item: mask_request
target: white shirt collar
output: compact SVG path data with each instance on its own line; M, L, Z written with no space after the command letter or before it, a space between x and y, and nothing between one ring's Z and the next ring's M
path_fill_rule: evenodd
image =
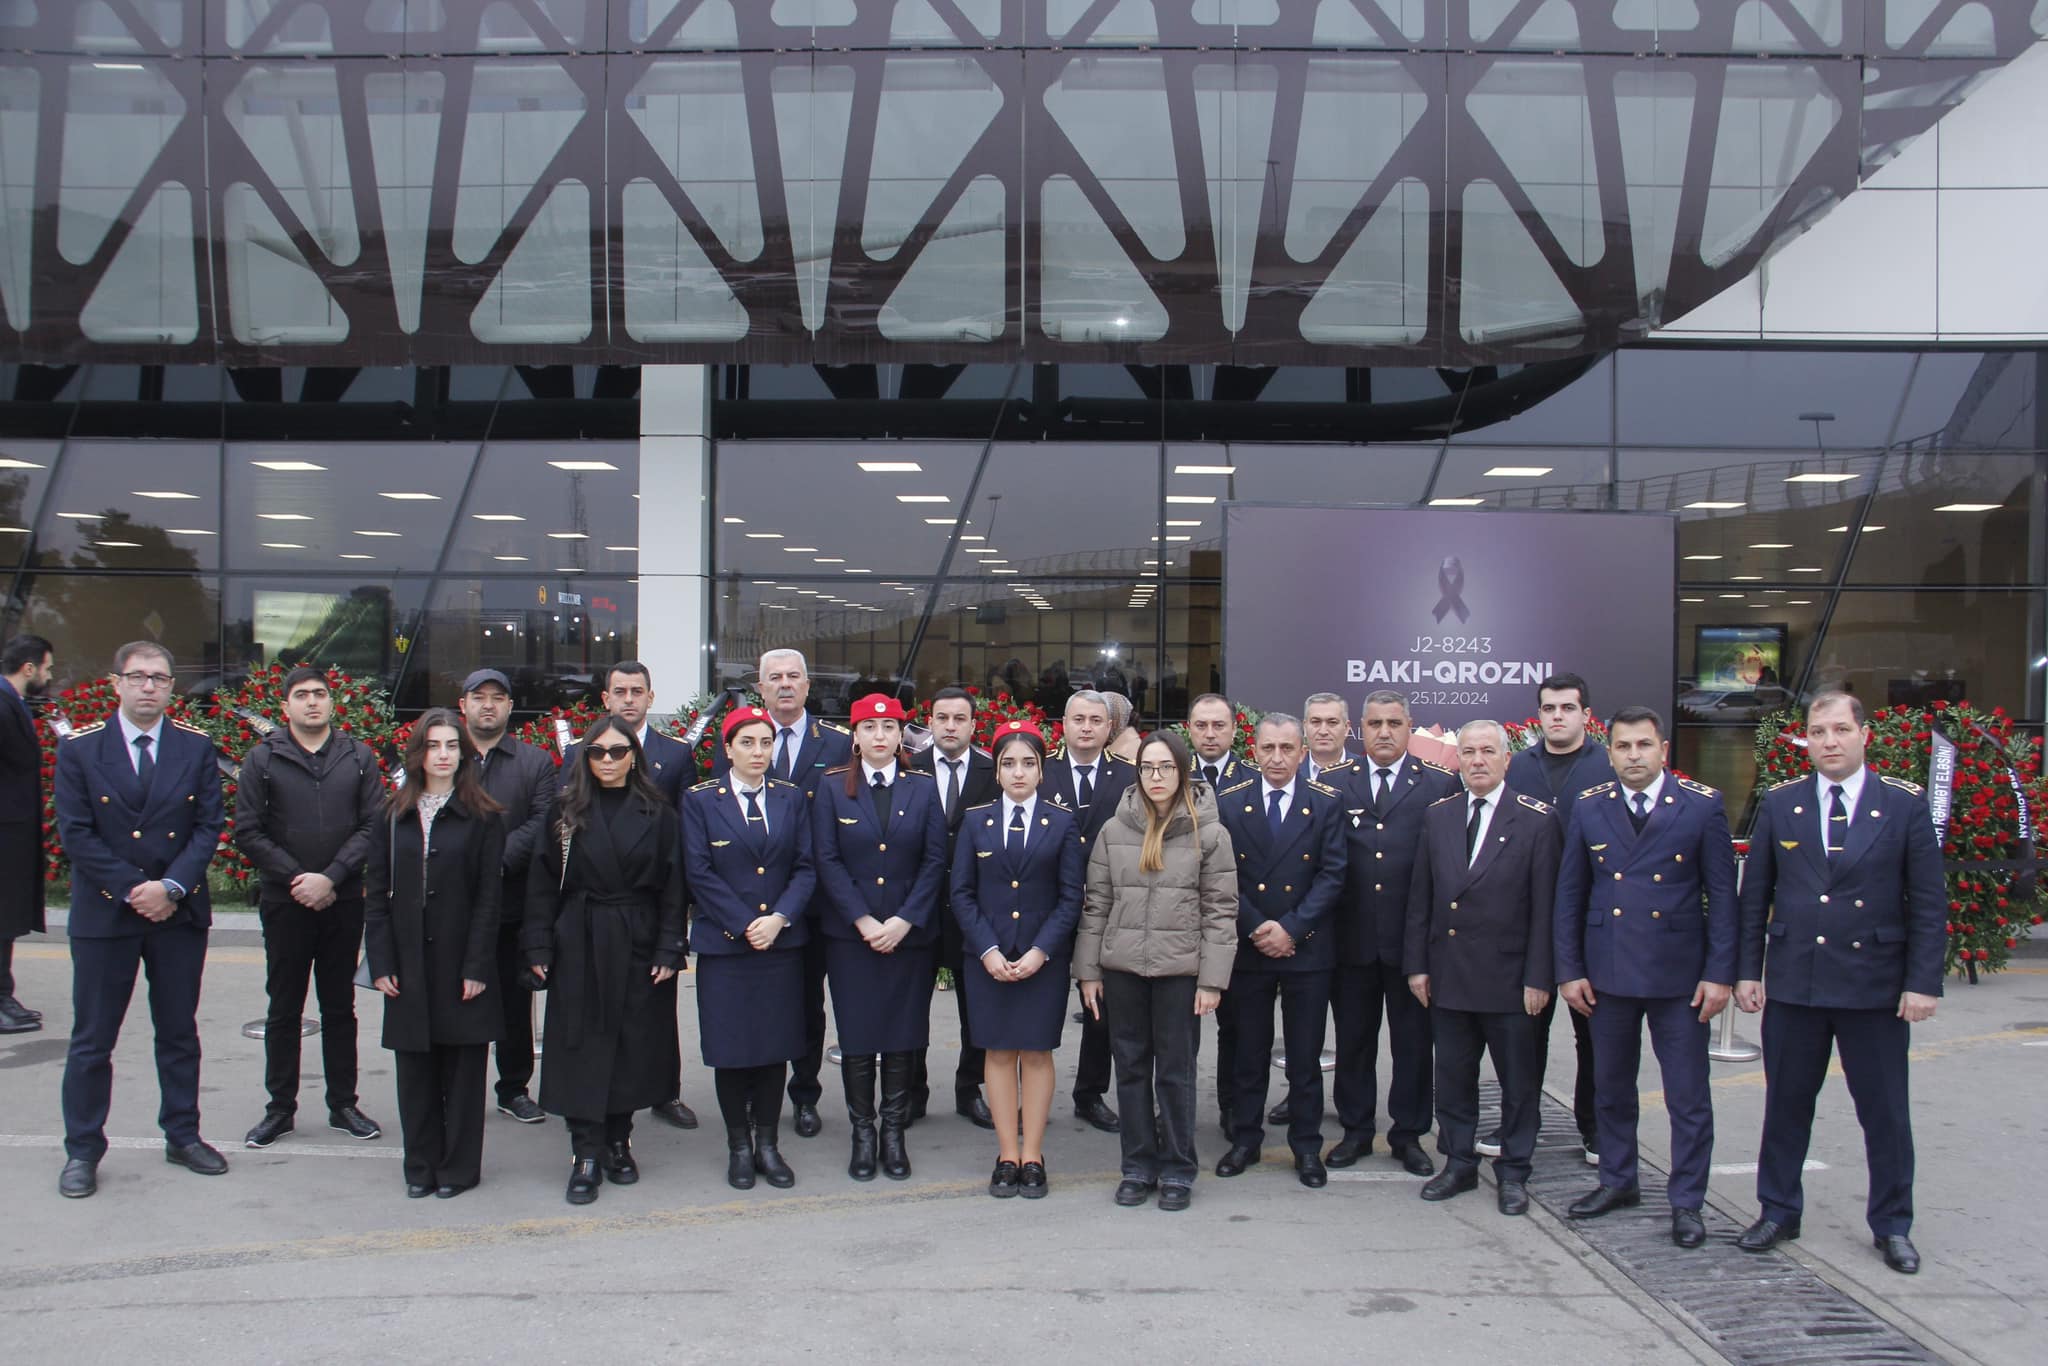
M771 713L769 719L775 730L778 743L781 739L781 733L786 728L793 732L793 738L799 742L806 736L809 726L808 709L800 713L798 718L786 727L775 719Z
M886 784L892 787L897 777L897 763L893 758L885 767L877 768L871 766L863 755L861 762L864 774L863 786L872 787L876 775L881 773Z
M973 752L971 747L956 757L948 755L935 745L932 750L934 767L934 772L944 772L938 768L938 764L956 764L964 766L969 764Z
M1867 766L1860 766L1855 772L1840 780L1839 784L1843 790L1844 801L1852 813L1860 801L1866 782L1868 771ZM1823 805L1831 799L1830 787L1836 784L1816 771L1817 794Z
M1034 818L1036 798L1035 793L1030 795L1022 802L1018 802L1005 793L1002 798L1002 828L1007 830L1012 823L1012 813L1018 810L1023 811L1025 827L1030 827Z
M1292 805L1297 779L1291 779L1282 787L1275 789L1262 775L1261 780L1262 801L1270 807L1271 801L1271 794L1276 791L1282 794L1283 799L1282 803L1283 811Z
M1468 818L1473 804L1482 800L1486 802L1489 815L1499 808L1508 791L1504 781L1482 797L1467 790Z
M1378 770L1383 767L1389 770L1389 781L1394 782L1400 779L1403 767L1408 756L1404 754L1397 757L1393 763L1384 765L1369 755L1364 756L1359 762L1365 767L1368 775L1376 789L1378 782Z
M117 709L116 713L123 736L124 743L128 748L131 763L135 760L138 753L134 747L135 738L147 734L151 739L151 751L153 755L161 754L161 739L165 721L161 715L155 724L147 730L137 728L123 712Z
M1656 778L1643 792L1648 800L1647 805L1652 808L1656 806L1662 793L1669 772L1660 770ZM1635 805L1635 791L1622 782L1620 786L1624 802L1631 810Z

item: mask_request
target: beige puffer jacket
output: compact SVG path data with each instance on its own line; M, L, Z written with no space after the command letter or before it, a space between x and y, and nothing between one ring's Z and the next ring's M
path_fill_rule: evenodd
M1105 969L1151 978L1195 976L1200 987L1222 990L1228 988L1237 944L1239 899L1232 841L1219 818L1215 799L1206 786L1199 788L1194 826L1183 809L1168 824L1162 872L1145 874L1139 868L1146 823L1143 791L1134 783L1123 794L1116 811L1101 829L1090 858L1086 897L1073 959L1073 975L1078 981L1099 980Z

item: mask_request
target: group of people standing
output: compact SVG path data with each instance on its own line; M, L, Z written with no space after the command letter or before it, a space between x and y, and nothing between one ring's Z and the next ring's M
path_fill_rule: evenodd
M641 1109L683 1127L676 979L695 950L698 1034L725 1128L731 1186L795 1184L780 1138L785 1094L800 1138L820 1134L827 991L837 1027L852 1179L911 1176L906 1132L927 1108L930 1004L939 967L955 975L962 1040L954 1108L997 1137L991 1196L1041 1198L1050 1188L1045 1143L1072 980L1083 1008L1075 1114L1121 1138L1118 1204L1186 1208L1197 1174L1194 1077L1204 1017L1215 1015L1222 1178L1261 1162L1266 1124L1284 1125L1298 1180L1313 1189L1374 1151L1381 1022L1390 1034L1387 1151L1438 1202L1474 1188L1480 1156L1494 1155L1501 1212L1526 1211L1550 1018L1562 998L1578 1038L1575 1116L1600 1182L1570 1213L1586 1219L1638 1204L1636 1076L1647 1024L1673 1124L1672 1237L1696 1247L1713 1136L1706 1025L1729 1002L1764 1013L1767 1105L1751 1251L1797 1236L1813 1101L1837 1042L1871 1155L1870 1228L1889 1266L1911 1272L1911 1136L1905 1101L1907 1026L1932 1015L1941 980L1941 858L1922 792L1864 767L1861 705L1847 693L1817 696L1808 710L1813 775L1767 792L1740 896L1720 794L1670 771L1664 721L1645 707L1615 712L1605 747L1588 737L1585 680L1560 673L1539 687L1543 742L1511 757L1504 727L1474 720L1457 733L1457 773L1411 755L1412 716L1400 693L1372 692L1356 725L1335 693L1259 720L1249 762L1235 757L1235 709L1214 693L1194 700L1185 733L1121 730L1103 693L1073 693L1057 753L1028 722L1005 722L986 752L974 746L974 699L952 688L931 699L932 747L910 755L901 701L880 693L856 700L847 728L810 715L803 656L775 650L761 659L762 704L725 715L712 778L689 786L690 754L646 725L653 683L644 664L614 665L605 679L606 714L555 763L509 735L510 687L490 669L466 679L459 708L420 716L388 792L368 747L333 730L325 675L302 668L286 677L285 723L244 762L234 839L258 867L271 999L264 1116L244 1141L265 1148L295 1126L300 1015L310 977L320 1000L329 1126L364 1140L381 1132L357 1105L352 987L358 939L396 1065L407 1195L455 1197L480 1180L489 1048L496 1045L498 1111L523 1123L558 1114L570 1132L569 1202L639 1180L630 1137ZM115 1040L139 966L149 972L168 1160L208 1175L228 1165L198 1134L196 998L209 916L204 871L224 823L211 743L165 715L173 675L167 651L141 642L116 656L117 715L60 748L56 808L73 871L74 1034L65 1074L66 1196L95 1191ZM49 677L50 653L9 644L0 710ZM1337 1143L1323 1150L1322 1043L1335 1017ZM532 992L549 993L540 1092L533 1101ZM1480 1131L1481 1053L1500 1078L1499 1128ZM1285 1096L1266 1110L1276 1008L1285 1060ZM0 1028L24 1010L0 990ZM1421 1146L1435 1127L1442 1172Z

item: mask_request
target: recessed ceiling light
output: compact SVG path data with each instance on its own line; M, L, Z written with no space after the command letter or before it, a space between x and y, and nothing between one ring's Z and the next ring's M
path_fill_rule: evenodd
M138 490L132 492L132 496L147 498L157 500L196 500L200 495L187 492L160 490Z
M1679 601L1683 604L1703 604L1707 599L1695 597L1682 597Z
M1860 528L1863 533L1881 532L1887 528L1882 524L1865 524ZM1849 525L1844 525L1828 528L1832 533L1847 533L1850 529Z
M572 566L562 566L553 571L562 574L580 574L585 572L583 568Z
M1190 541L1191 537L1184 535L1168 535L1163 537L1155 536L1150 539L1156 542L1163 540L1169 543L1177 543Z
M403 533L387 530L357 530L352 533L358 536L376 538L400 538Z
M1998 503L1974 503L1961 502L1938 506L1934 510L1938 512L1983 512L2000 509L2003 505Z
M963 547L962 553L971 555L988 556L1000 554L1000 551L994 548L976 547Z
M846 568L842 572L853 574L870 574L874 571L868 568Z
M1724 557L1717 554L1694 554L1682 557L1688 561L1718 561Z
M1014 569L992 569L990 572L995 575L1013 575L1022 572Z
M251 460L253 466L277 472L318 472L325 471L327 467L313 462L301 460Z
M1495 478L1526 477L1539 477L1551 473L1553 468L1546 466L1522 466L1503 465L1493 467L1483 472L1482 477Z
M492 558L500 562L525 562L530 558L522 555L497 555Z
M744 524L745 519L735 516L726 516L722 518L722 524L733 525L739 525Z
M1430 499L1429 506L1478 506L1483 504L1485 500L1479 497L1443 497Z
M1211 464L1180 464L1175 467L1174 473L1180 475L1233 475L1237 468L1234 464L1215 465Z
M935 526L950 526L957 525L960 519L952 518L929 517L924 519L925 524Z
M914 461L859 461L858 466L862 471L872 473L907 473L922 472L922 465Z
M1726 501L1702 500L1683 505L1688 509L1705 510L1735 510L1745 507L1747 503L1740 501Z
M419 492L388 492L381 492L379 496L398 501L439 501L441 496L429 493Z
M11 457L0 457L0 469L40 469L47 467L42 464L26 461Z
M1166 496L1165 502L1169 504L1194 505L1209 505L1217 503L1216 495L1207 495L1170 494Z
M1824 567L1809 567L1802 566L1798 567L1791 567L1788 572L1806 574L1813 574L1826 572Z
M185 528L168 528L166 534L204 536L213 536L217 534L214 530L207 529Z
M1140 572L1140 577L1147 578L1157 578L1160 573L1156 570L1145 570Z
M1811 605L1811 600L1799 600L1787 599L1783 605Z
M260 520L286 521L310 521L314 519L309 515L288 513L275 513L271 514L256 514Z
M1200 527L1204 523L1199 519L1184 520L1170 519L1164 524L1169 527Z
M474 519L489 522L522 522L526 519L519 514L500 513L498 514L472 514Z
M140 548L140 543L128 541L101 540L93 542L96 546L112 548Z
M363 561L372 560L376 557L363 553L342 553L337 557L346 560Z
M302 549L307 548L303 545L298 543L261 543L263 548L282 549Z
M1750 602L1745 605L1752 609L1765 609L1772 608L1779 605L1766 602Z
M638 547L634 545L607 545L603 548L609 551L628 553L637 553Z
M787 553L812 554L817 553L819 547L801 546L786 546L781 548Z
M112 71L140 71L144 69L140 63L112 62L96 62L92 64L95 70Z
M1755 550L1778 550L1794 548L1791 543L1751 543L1748 548Z
M821 590L809 589L795 589L800 595L811 596L821 596Z
M1716 596L1722 599L1740 599L1744 597L1743 593L1723 593Z
M1816 473L1797 474L1786 478L1783 482L1792 483L1839 483L1849 481L1857 476L1852 473Z
M746 538L751 539L782 539L782 533L764 532L754 532L752 533L745 533Z
M557 460L547 462L554 468L572 472L599 471L617 471L618 467L610 462L599 460Z
M973 541L978 542L985 541L986 537L982 535L962 533L957 539L963 542Z
M951 501L948 495L934 495L914 494L912 495L896 495L897 501L908 504L926 504L945 503Z
M96 520L101 518L103 514L83 512L60 512L55 514L58 518L89 520Z
M581 540L588 539L587 533L571 531L545 533L548 539L569 540Z
M1010 562L1005 558L998 558L994 559L987 559L980 561L981 564L986 565L1006 564Z
M813 560L815 563L826 564L843 564L847 561L842 557L819 557Z
M1759 575L1730 575L1731 581L1752 582L1758 582L1762 581L1763 576Z

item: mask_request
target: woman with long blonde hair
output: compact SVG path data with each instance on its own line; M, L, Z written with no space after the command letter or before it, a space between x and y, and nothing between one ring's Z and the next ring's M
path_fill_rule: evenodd
M1214 1012L1228 986L1236 949L1238 901L1233 847L1218 816L1213 793L1193 781L1191 753L1180 738L1162 730L1147 738L1139 753L1138 781L1124 793L1093 848L1073 970L1087 1008L1101 1019L1106 1008L1119 1097L1122 1179L1113 1197L1120 1206L1141 1206L1156 1187L1162 1210L1187 1209L1198 1165L1194 1148L1195 1058L1201 1016Z

